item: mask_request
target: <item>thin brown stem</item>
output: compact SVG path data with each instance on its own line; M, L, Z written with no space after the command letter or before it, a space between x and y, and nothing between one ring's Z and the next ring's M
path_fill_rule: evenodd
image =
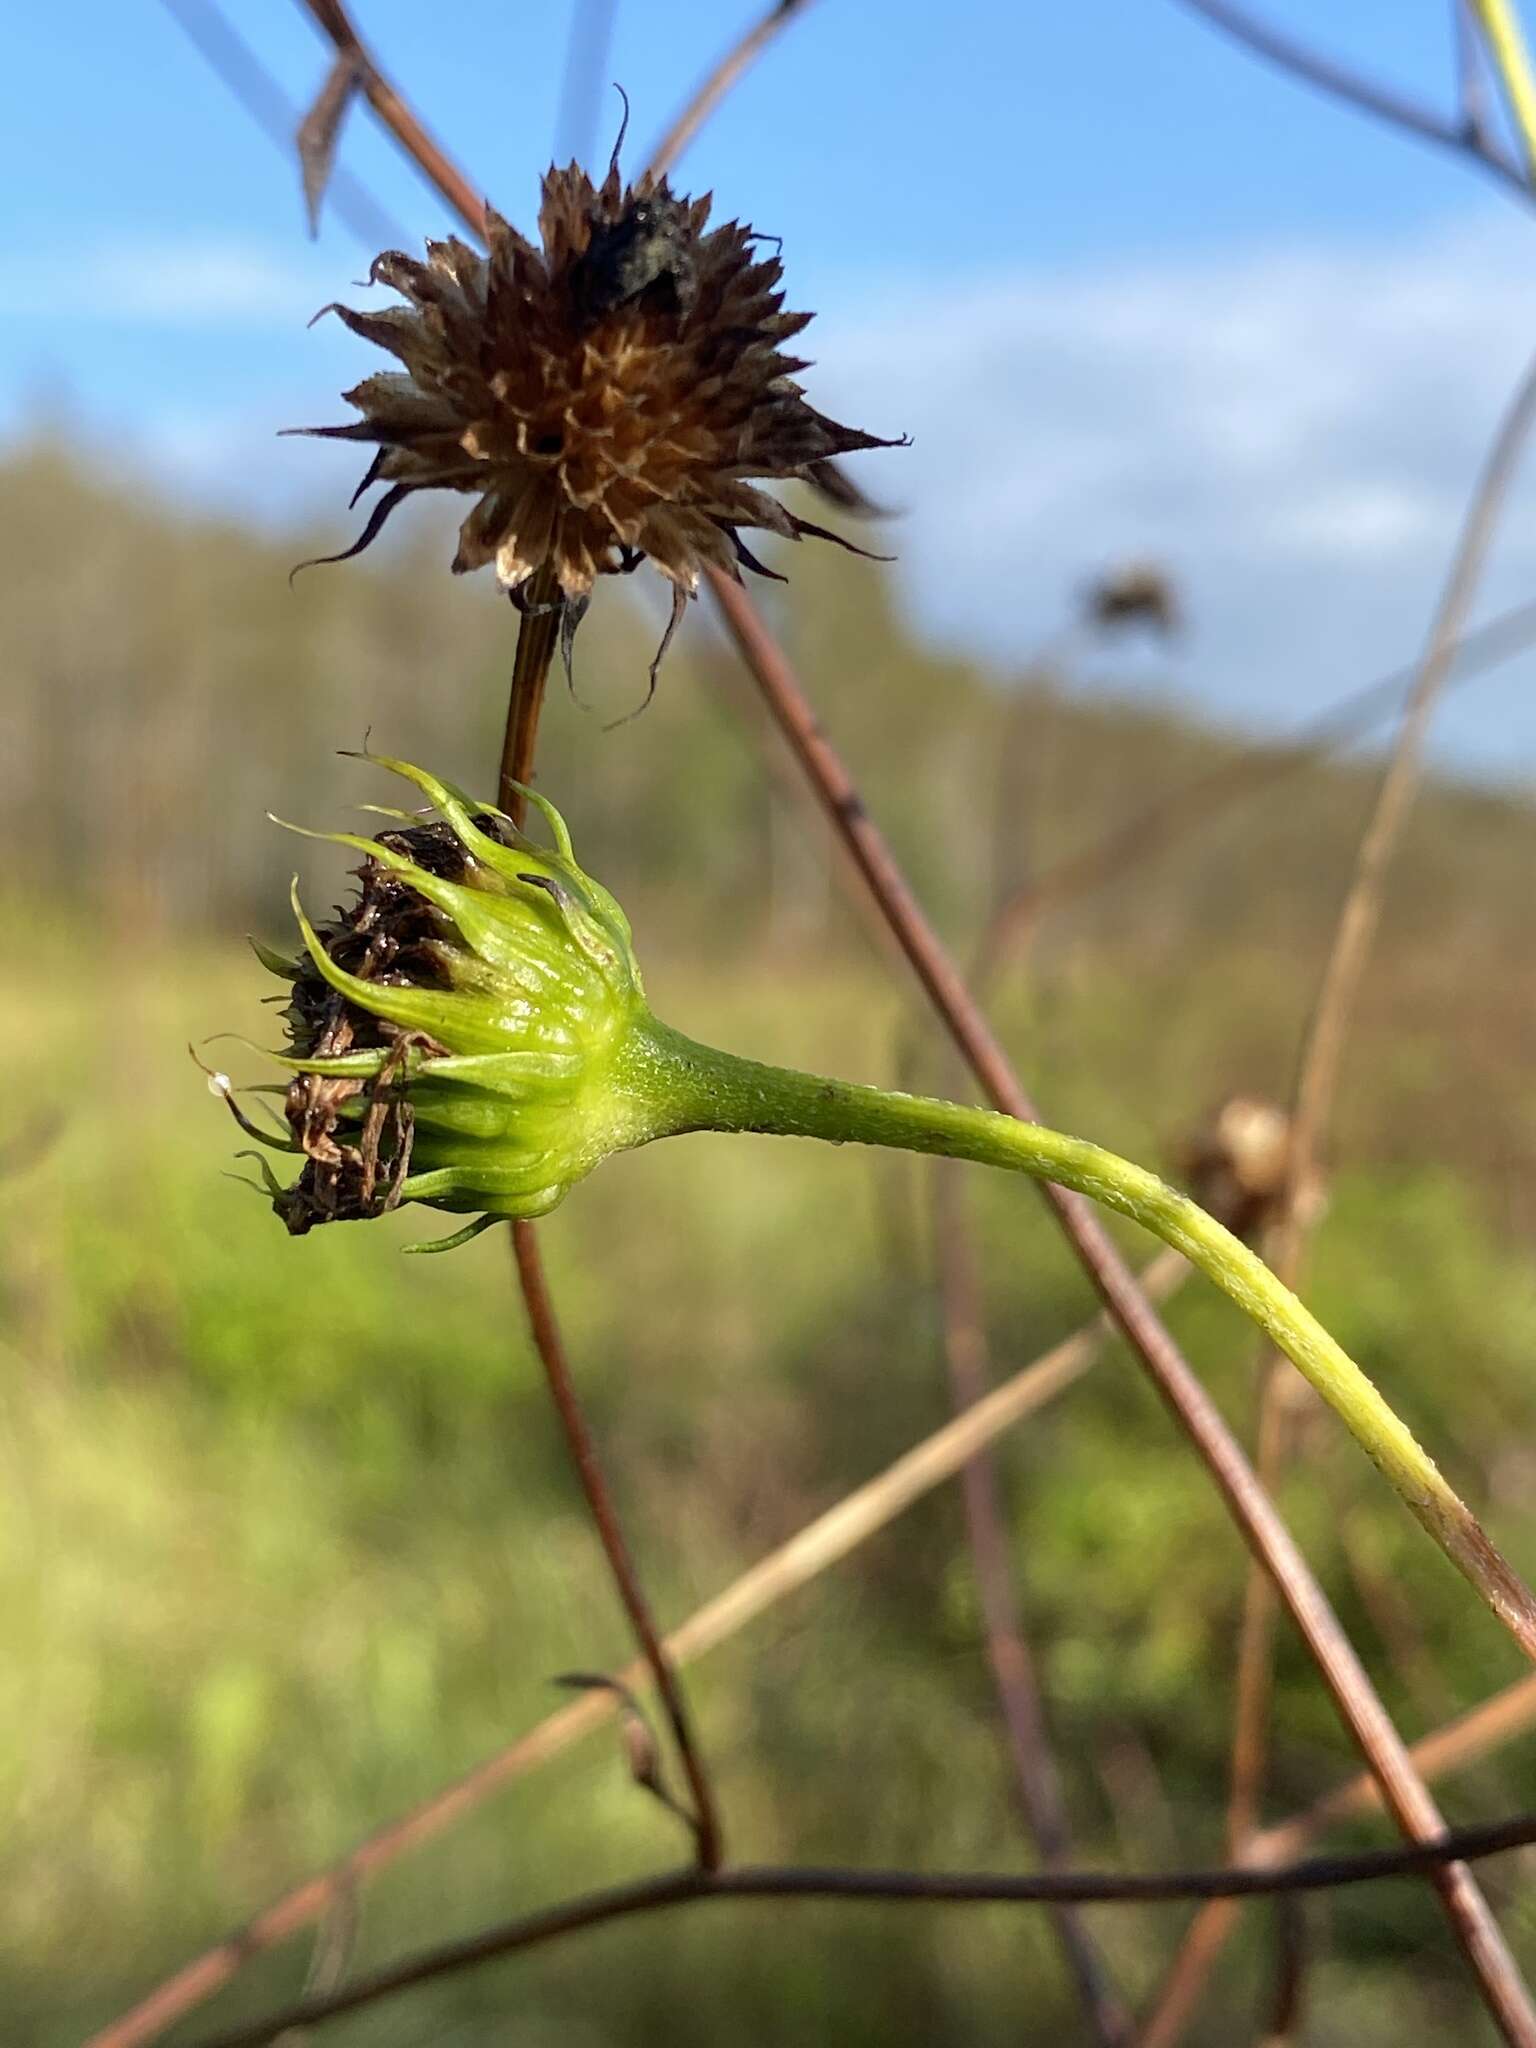
M664 1707L690 1791L698 1866L711 1872L719 1868L723 1853L716 1803L693 1734L682 1690L668 1658L622 1532L573 1383L552 1307L532 1225L516 1224L513 1231L514 1249L530 1325L593 1521L618 1591Z
M520 826L526 813L526 789L533 780L538 730L550 670L560 629L563 602L552 574L546 569L536 573L521 617L498 770L498 807Z
M721 1831L712 1790L696 1744L681 1687L665 1651L578 1398L552 1301L534 1224L519 1219L510 1226L514 1257L531 1333L586 1502L618 1592L667 1717L689 1789L697 1859L702 1869L715 1870L722 1859ZM524 600L500 758L497 802L520 825L532 776L540 712L563 617L563 596L548 564L531 578Z
M308 2000L200 2043L197 2048L259 2048L288 2027L314 2026L411 1989L618 1919L713 1900L875 1900L920 1905L1003 1903L1145 1904L1204 1898L1298 1895L1432 1871L1448 1863L1503 1854L1536 1841L1536 1814L1443 1834L1427 1843L1258 1869L1217 1868L1132 1875L1098 1872L1012 1875L833 1868L743 1867L714 1874L688 1867L583 1895L401 1960L324 1997Z
M1047 1184L1042 1189L1086 1270L1214 1481L1255 1558L1272 1578L1347 1726L1379 1779L1389 1809L1408 1838L1428 1841L1443 1831L1444 1822L1325 1595L1240 1447L1083 1198ZM786 658L741 587L712 571L711 582L732 636L835 827L855 853L861 872L958 1049L996 1109L1027 1121L1038 1120L1032 1103L868 814L842 760L829 743ZM1437 1868L1435 1880L1447 1917L1506 2040L1536 2048L1536 2019L1518 1971L1470 1870L1453 1864Z
M1212 1901L1194 1916L1153 2000L1138 2037L1138 2048L1173 2048L1192 2018L1207 1980L1240 1917L1240 1904L1233 1900ZM1475 1764L1536 1727L1536 1674L1530 1674L1417 1742L1410 1753L1425 1780L1435 1780ZM1375 1810L1380 1804L1379 1787L1368 1772L1353 1777L1300 1813L1249 1838L1244 1857L1250 1863L1278 1861L1298 1855L1321 1831Z
M766 14L743 35L704 78L653 151L648 166L651 176L660 177L670 170L730 90L779 33L809 5L809 0L773 0Z
M300 0L300 4L337 51L353 58L357 66L359 86L373 113L432 185L475 234L484 235L484 199L433 138L382 71L358 33L342 0Z
M985 1447L968 1460L961 1473L962 1499L992 1673L1024 1817L1045 1870L1065 1869L1072 1860L1071 1832L1031 1653L1018 1616L1019 1603L1008 1554L1005 1519L996 1461ZM961 1414L985 1397L992 1378L984 1318L979 1263L965 1214L963 1171L945 1162L934 1172L934 1228L943 1312L943 1335L954 1409ZM1050 1916L1092 2039L1113 2048L1129 2040L1130 2016L1117 1992L1098 1947L1079 1914L1067 1905L1055 1905Z

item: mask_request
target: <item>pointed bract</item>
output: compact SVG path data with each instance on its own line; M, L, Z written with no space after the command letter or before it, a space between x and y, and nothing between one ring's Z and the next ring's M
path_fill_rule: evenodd
M295 1235L328 1221L374 1216L412 1199L453 1211L526 1218L546 1212L606 1153L634 1140L607 1077L612 1051L645 1001L626 919L609 894L576 864L564 822L545 800L527 792L551 826L553 849L526 838L506 817L406 763L377 761L417 785L441 821L382 830L372 841L347 834L325 835L364 853L356 901L318 929L294 897L302 944L297 960L263 949L263 964L289 983L286 1116L292 1152L304 1161L296 1183L273 1189L273 1206Z

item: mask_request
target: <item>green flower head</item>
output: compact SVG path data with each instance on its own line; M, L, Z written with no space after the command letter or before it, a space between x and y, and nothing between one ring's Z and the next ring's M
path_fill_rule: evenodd
M1075 1191L1142 1225L1196 1266L1280 1346L1334 1408L1418 1518L1534 1658L1536 1600L1368 1378L1249 1247L1183 1193L1091 1141L976 1108L769 1067L703 1045L662 1024L647 1008L627 920L610 895L577 865L562 818L530 791L555 840L552 850L533 843L506 817L410 765L379 760L425 795L436 822L398 811L374 839L327 834L364 855L356 903L318 931L293 898L305 949L296 961L262 956L291 986L284 1134L264 1133L230 1100L242 1129L304 1163L291 1186L265 1172L274 1207L295 1235L329 1220L370 1217L412 1200L474 1218L444 1244L458 1243L497 1218L533 1218L549 1211L608 1154L672 1134L715 1129L891 1146L1004 1168Z
M292 897L305 951L293 961L262 951L264 963L291 982L285 1140L275 1141L241 1118L253 1135L304 1158L298 1180L286 1188L266 1174L275 1209L295 1235L325 1221L374 1216L409 1200L491 1219L545 1214L603 1157L652 1133L635 1126L612 1073L613 1058L645 1003L628 921L611 896L576 864L563 819L546 800L526 791L550 827L554 848L539 846L496 811L407 763L369 756L419 788L437 814L436 822L388 811L399 823L371 838L318 834L364 854L356 902L319 930Z

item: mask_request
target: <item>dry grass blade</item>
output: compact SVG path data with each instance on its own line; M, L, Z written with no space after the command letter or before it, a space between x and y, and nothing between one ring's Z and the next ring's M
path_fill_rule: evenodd
M831 1507L710 1600L663 1640L671 1662L684 1665L725 1642L846 1557L934 1489L954 1478L975 1453L1072 1385L1093 1365L1112 1329L1102 1314ZM86 2048L139 2048L227 1983L250 1957L268 1950L323 1915L338 1892L375 1874L465 1817L491 1795L555 1757L614 1717L617 1695L593 1690L555 1713L462 1778L369 1836L339 1863L303 1881L150 1993L138 2006L94 2037ZM1183 1283L1190 1269L1174 1254L1164 1252L1142 1273L1142 1286L1151 1299L1164 1299ZM624 1686L644 1684L648 1667L639 1659L614 1676Z
M1525 156L1528 176L1536 167L1536 83L1518 10L1511 0L1471 0L1513 124L1520 137Z
M1296 1199L1314 1166L1335 1102L1343 1051L1379 921L1385 879L1421 780L1425 739L1451 665L1514 474L1536 422L1536 362L1531 361L1499 427L1471 499L1422 662L1358 855L1309 1023L1298 1072L1287 1204L1275 1261L1283 1279L1295 1272L1305 1237L1304 1210Z

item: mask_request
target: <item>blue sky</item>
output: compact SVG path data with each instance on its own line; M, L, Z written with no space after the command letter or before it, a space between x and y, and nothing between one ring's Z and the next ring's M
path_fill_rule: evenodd
M1159 555L1184 582L1193 631L1172 665L1134 654L1120 664L1127 686L1181 690L1231 718L1280 724L1414 653L1481 449L1536 336L1536 218L1456 161L1377 127L1275 76L1168 0L952 0L813 0L685 158L682 181L784 238L793 302L817 307L815 398L876 431L913 433L910 452L868 459L869 488L912 509L893 537L918 617L1009 663L1052 635L1082 574L1116 554ZM331 498L353 466L341 452L274 438L279 425L338 417L335 394L365 367L359 343L307 315L362 274L363 252L334 218L314 245L302 233L295 171L227 94L159 0L83 0L9 19L0 176L9 201L12 302L0 335L0 429L41 414L64 419L176 495L272 517ZM553 144L569 9L358 0L357 11L383 62L498 205L526 221ZM630 91L635 162L704 66L763 0L620 0L607 73ZM1445 0L1363 0L1348 9L1273 0L1268 15L1431 101L1449 98L1452 58ZM1536 661L1469 691L1441 721L1445 758L1514 778L1536 771ZM228 0L225 13L299 105L319 86L327 57L292 0ZM445 226L444 209L360 113L342 145L345 162L413 239ZM1517 495L1482 610L1536 592L1536 490ZM604 155L617 104L605 91L598 116Z

